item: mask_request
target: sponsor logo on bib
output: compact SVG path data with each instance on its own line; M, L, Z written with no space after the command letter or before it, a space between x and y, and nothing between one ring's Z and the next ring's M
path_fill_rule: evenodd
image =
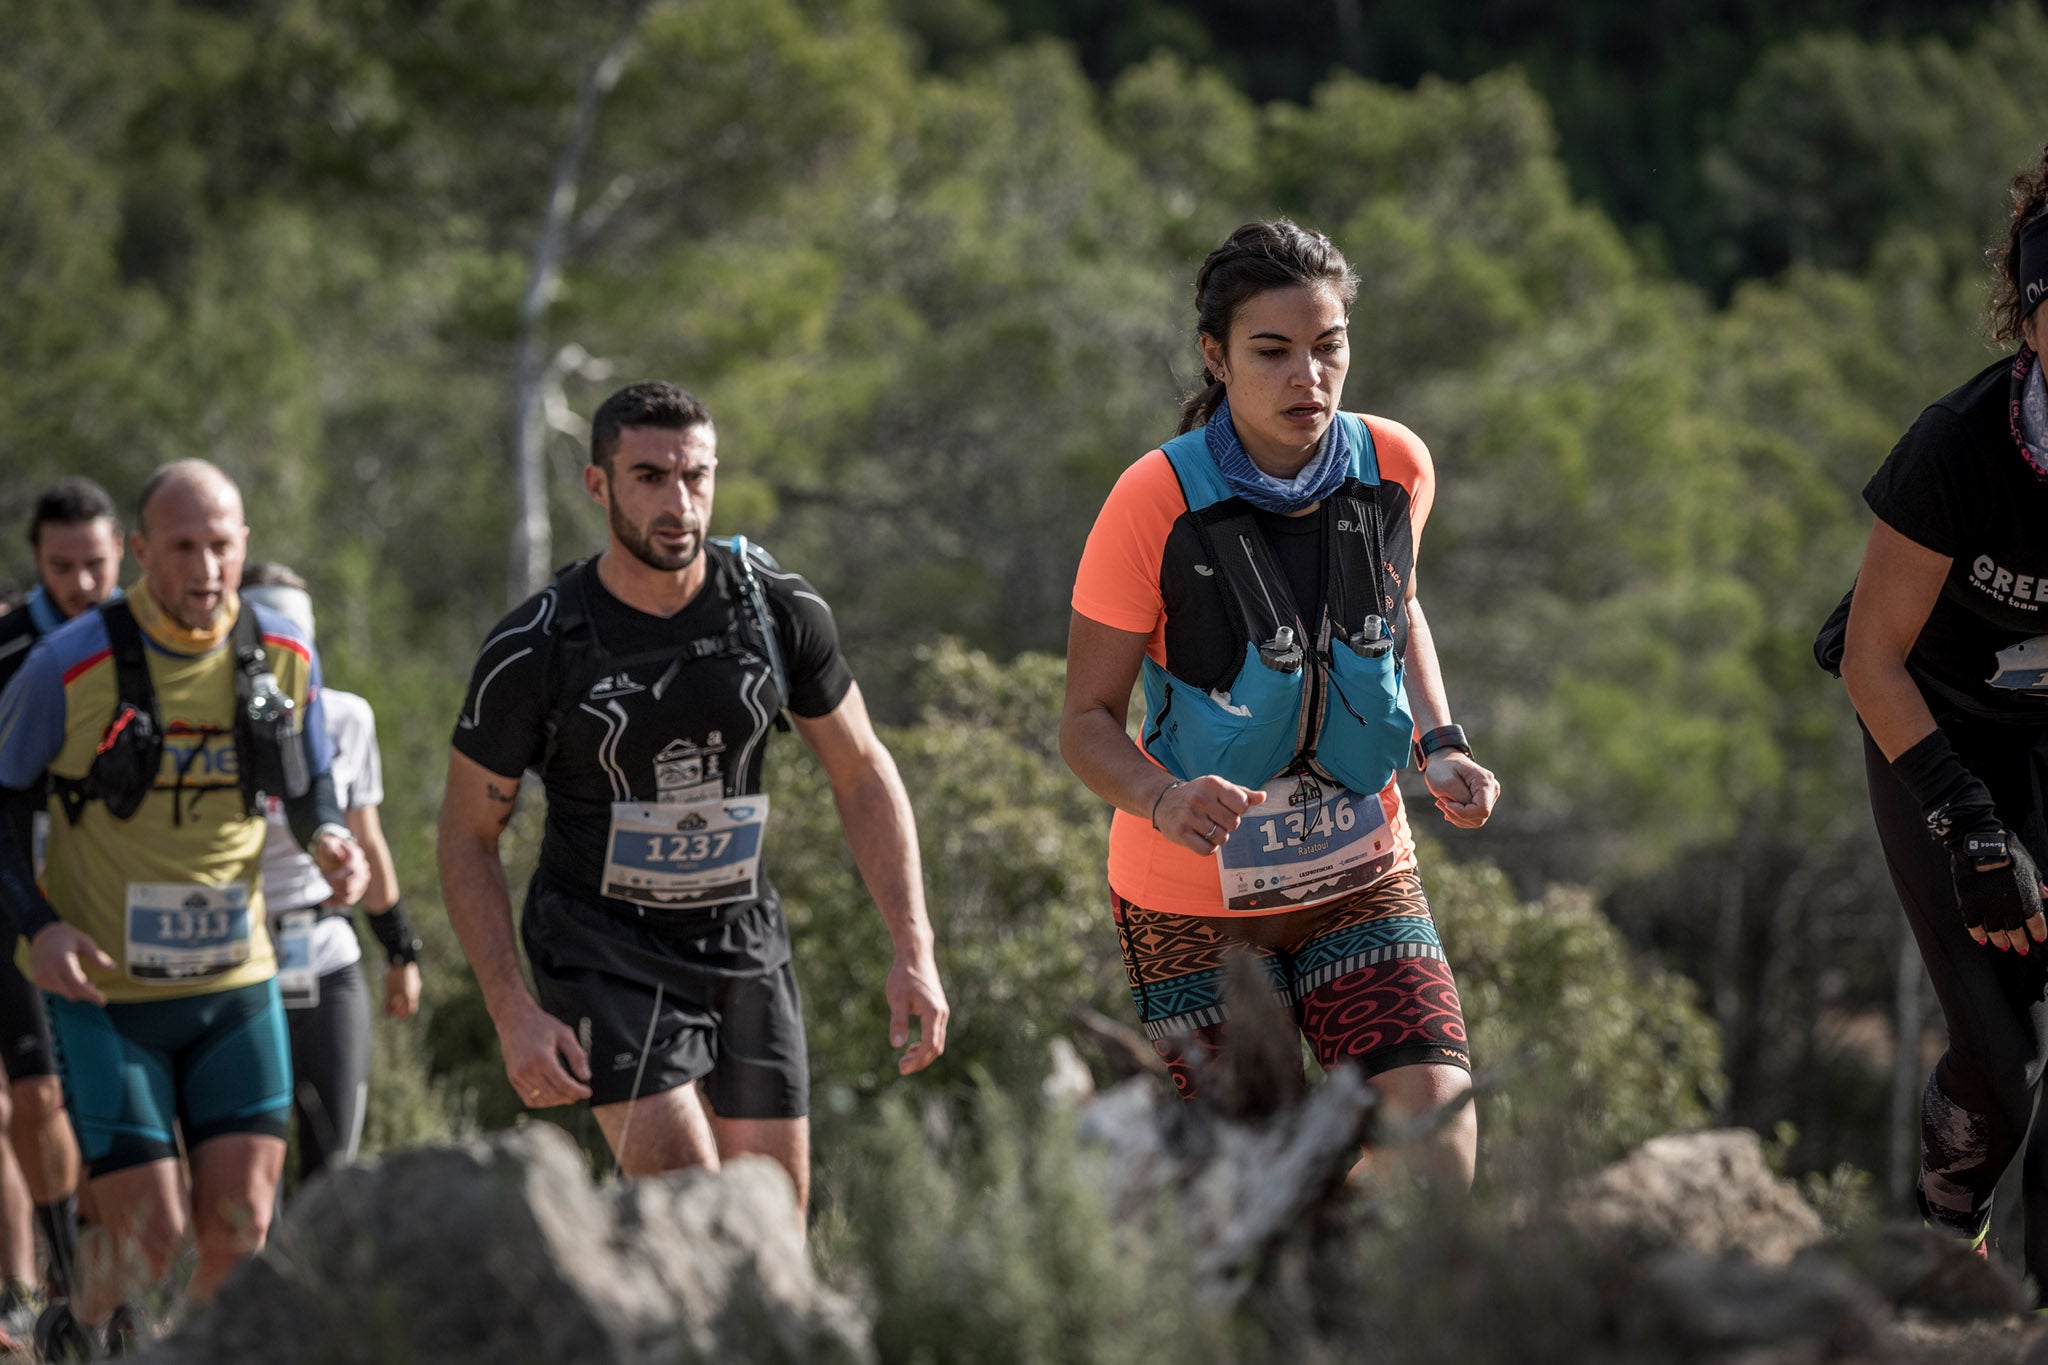
M714 796L723 790L723 756L725 752L721 731L711 731L702 745L691 740L679 738L672 741L657 754L654 761L656 780L657 803L668 804Z

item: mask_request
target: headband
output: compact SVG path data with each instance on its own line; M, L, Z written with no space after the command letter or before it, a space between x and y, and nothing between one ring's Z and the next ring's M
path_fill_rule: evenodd
M2022 319L2028 317L2048 294L2048 213L2042 213L2024 224L2019 233L2016 283Z

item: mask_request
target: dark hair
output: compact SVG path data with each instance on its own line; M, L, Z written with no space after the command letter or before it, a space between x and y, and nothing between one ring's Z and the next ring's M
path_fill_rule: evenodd
M609 471L623 429L644 427L681 431L713 420L701 401L680 387L663 381L642 381L624 387L605 399L593 416L589 460Z
M2015 177L2010 186L2012 207L2007 232L1986 251L1995 273L1987 308L1994 341L2011 342L2021 339L2023 322L2029 311L2022 293L2025 282L2020 279L2020 239L2024 226L2048 210L2048 148L2044 148L2041 163Z
M45 491L36 499L27 533L32 549L39 549L41 529L45 524L82 525L103 518L113 521L118 536L120 526L113 500L99 484L81 477L70 477L62 480Z
M260 561L253 563L245 564L240 581L240 587L279 586L295 589L303 592L308 590L305 580L287 565L269 561Z
M1325 285L1336 291L1348 313L1360 284L1344 257L1328 237L1283 219L1250 223L1239 228L1204 260L1195 281L1197 331L1226 345L1231 324L1245 301L1268 290L1293 286ZM1225 388L1204 366L1201 387L1184 398L1178 431L1184 433L1205 424L1224 398Z

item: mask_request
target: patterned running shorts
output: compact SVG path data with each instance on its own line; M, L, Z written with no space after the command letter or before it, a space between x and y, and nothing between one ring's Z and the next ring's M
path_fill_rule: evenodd
M1227 1021L1223 991L1227 956L1234 948L1257 955L1325 1071L1349 1063L1369 1076L1408 1065L1439 1064L1470 1070L1468 1040L1457 990L1417 875L1405 869L1356 894L1300 914L1297 936L1279 944L1252 942L1257 923L1153 912L1113 896L1117 926L1131 989L1144 1029L1184 1098L1195 1092L1190 1056L1219 1051Z

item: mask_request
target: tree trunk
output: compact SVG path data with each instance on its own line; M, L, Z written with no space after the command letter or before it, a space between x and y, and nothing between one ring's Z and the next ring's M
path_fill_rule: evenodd
M644 0L630 8L620 32L583 80L570 133L556 160L547 206L520 306L520 335L515 364L512 395L512 440L516 508L508 561L508 594L512 604L524 599L548 581L553 554L545 455L545 402L549 363L545 324L549 308L558 290L571 221L576 207L580 172L593 135L598 109L621 76L632 45L654 0Z
M1333 0L1339 43L1339 55L1345 65L1356 71L1363 71L1367 57L1364 34L1364 16L1361 0Z
M1720 903L1716 919L1710 991L1715 1021L1724 1047L1724 1065L1731 1085L1719 1119L1726 1121L1728 1108L1747 1092L1754 1078L1747 1073L1750 1035L1745 1025L1742 953L1745 925L1745 880L1740 856L1733 850L1723 863L1720 878Z

